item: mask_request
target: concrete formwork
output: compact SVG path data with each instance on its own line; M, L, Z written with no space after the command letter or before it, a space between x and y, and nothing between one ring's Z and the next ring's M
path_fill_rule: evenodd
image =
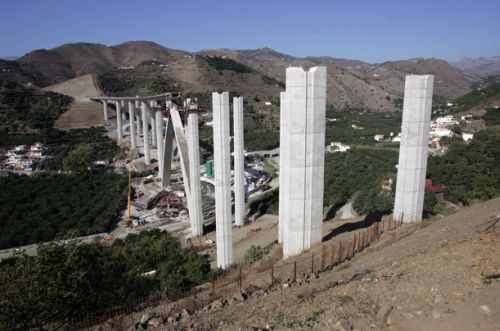
M148 120L148 116L149 108L146 102L142 102L141 108L142 116L143 141L144 155L144 161L146 165L150 165L151 163L150 154L149 137Z
M193 237L203 234L203 220L201 198L200 167L199 139L198 124L198 111L189 111L187 117L186 135L188 146L189 168L190 178L189 177L190 185L190 189L191 195L188 201L190 203L189 210L191 229L191 233Z
M136 129L134 124L135 114L135 107L133 103L134 102L129 101L128 104L129 119L130 133L130 138L131 148L135 149L137 145L136 144Z
M121 140L123 136L122 123L122 106L120 102L118 101L115 102L116 110L117 129L117 133L118 141L120 141Z
M423 205L424 199L427 162L428 140L429 136L431 113L434 75L406 75L404 96L402 126L396 190L394 212L393 216L396 221L406 223L422 220Z
M229 92L220 93L212 92L213 110L214 160L215 184L216 223L217 266L224 269L230 266L233 262L232 233L231 204L230 162L229 121Z
M243 114L243 97L233 97L233 121L234 129L233 127L234 137L234 184L235 206L235 224L238 226L243 226L245 214L245 187L244 162L244 137Z
M284 201L287 201L286 195L287 191L286 185L288 181L284 179L287 178L287 162L285 161L287 158L287 144L283 143L286 141L287 115L288 113L286 107L286 92L281 92L280 95L280 150L279 173L279 188L280 186L279 194L279 221L278 225L279 229L278 234L278 243L282 243L283 241L286 220L288 216L285 214L289 211L285 209L285 205Z
M285 185L285 192L280 198L280 210L285 210L283 238L283 254L285 258L300 253L321 241L322 235L324 167L326 92L326 67L313 67L308 71L295 67L286 68L286 87L285 100L286 124L283 143L286 151L284 162L286 173L284 177Z

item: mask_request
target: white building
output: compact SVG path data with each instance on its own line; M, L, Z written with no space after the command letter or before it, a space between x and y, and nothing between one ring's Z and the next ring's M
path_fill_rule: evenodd
M456 125L458 124L458 121L455 120L452 115L448 115L448 116L441 117L437 117L435 121L438 126L444 127Z
M378 142L383 142L385 138L385 136L381 134L377 134L374 136L374 140Z
M454 135L452 131L450 129L444 128L435 128L437 129L432 129L430 132L430 136L433 137L451 137Z
M350 146L343 144L340 142L331 142L329 146L326 147L326 151L331 153L340 152L347 152L349 149L350 151Z
M468 141L474 140L473 139L474 134L472 133L467 133L463 132L462 135L462 139L467 142Z

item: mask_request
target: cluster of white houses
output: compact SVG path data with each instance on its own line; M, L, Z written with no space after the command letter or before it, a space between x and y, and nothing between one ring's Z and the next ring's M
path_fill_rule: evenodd
M32 171L36 166L38 162L42 160L45 156L46 152L46 148L41 142L35 142L31 146L23 145L19 145L7 151L5 155L5 159L1 161L2 166L8 170L19 171Z
M283 252L285 258L302 252L322 240L323 201L326 105L326 67L314 67L307 71L297 67L286 68L286 91L281 93L280 148L279 242L283 244ZM146 164L151 164L151 148L157 148L159 172L163 187L170 185L170 172L174 140L178 149L190 216L191 235L196 236L202 234L203 217L201 210L199 137L198 132L198 109L195 100L186 99L181 108L172 102L173 93L147 97L105 97L96 99L104 104L104 118L108 120L108 103L115 104L118 140L125 139L125 131L128 131L131 149L141 149ZM234 187L231 189L230 110L229 92L212 93L214 152L214 178L216 210L217 265L224 269L233 263L232 242L232 213L231 190L234 190L235 222L237 226L243 225L245 216L243 118L243 98L233 98L234 126ZM406 77L400 150L394 216L397 221L404 223L422 220L422 215L433 85L433 75L420 76L410 75ZM342 144L331 149L342 149Z

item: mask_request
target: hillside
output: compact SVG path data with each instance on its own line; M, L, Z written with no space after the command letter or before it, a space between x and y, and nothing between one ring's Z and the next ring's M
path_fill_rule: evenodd
M68 44L48 50L35 50L13 61L0 60L0 79L13 80L23 83L30 82L38 86L47 86L90 73L103 73L116 72L119 67L137 68L142 63L156 61L164 65L163 70L157 73L159 77L165 77L186 92L205 93L209 91L225 89L241 93L241 87L252 90L242 95L262 99L271 97L277 98L276 90L268 88L285 79L285 67L296 66L310 67L324 64L328 70L328 103L339 109L365 109L379 111L396 111L399 106L398 100L402 97L404 75L408 73L431 73L436 75L436 86L435 93L439 98L452 99L471 91L470 87L477 79L451 66L443 60L433 59L421 59L370 64L362 61L329 57L314 57L298 58L267 48L251 50L240 50L222 49L201 51L195 54L179 50L169 49L155 43L144 41L133 41L114 46L85 43ZM200 61L200 56L206 55L230 59L252 68L247 76L267 78L241 79L241 75L227 75L227 70L206 70L205 61ZM162 87L163 82L159 86L155 82L152 87Z
M238 294L237 282L230 290L216 292L204 307L196 307L205 296L193 297L175 302L163 301L129 316L120 316L105 323L125 330L142 319L149 330L236 330L336 330L340 331L355 330L495 330L500 322L500 282L486 276L498 274L500 241L498 224L494 224L494 215L500 213L500 197L461 210L443 218L397 228L382 235L379 240L350 260L325 271L305 276L298 273L296 281L277 277L274 284L270 286L269 274L264 271L265 278L255 277L251 285L242 284L243 294ZM310 261L310 253L305 253L296 259L299 266ZM260 281L261 286L255 286L256 280Z
M493 56L491 57L467 58L463 58L459 60L451 63L456 67L469 73L482 77L484 77L500 75L500 56Z

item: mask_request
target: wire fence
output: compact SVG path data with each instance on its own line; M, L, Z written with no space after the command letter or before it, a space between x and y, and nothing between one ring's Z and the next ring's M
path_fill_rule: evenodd
M65 321L64 325L70 330L82 330L94 328L99 324L98 330L115 330L125 323L132 324L138 320L130 315L143 311L146 308L161 305L161 314L164 319L175 315L184 309L197 310L206 306L215 300L227 298L243 293L250 293L260 290L267 290L278 284L294 282L309 275L326 271L331 269L335 266L350 259L357 253L366 248L384 232L398 226L393 220L383 220L368 227L341 234L299 256L290 258L273 263L264 263L255 267L245 268L241 266L234 267L223 275L211 282L192 288L181 288L167 293L158 293L127 301L122 305L98 312L84 312Z

